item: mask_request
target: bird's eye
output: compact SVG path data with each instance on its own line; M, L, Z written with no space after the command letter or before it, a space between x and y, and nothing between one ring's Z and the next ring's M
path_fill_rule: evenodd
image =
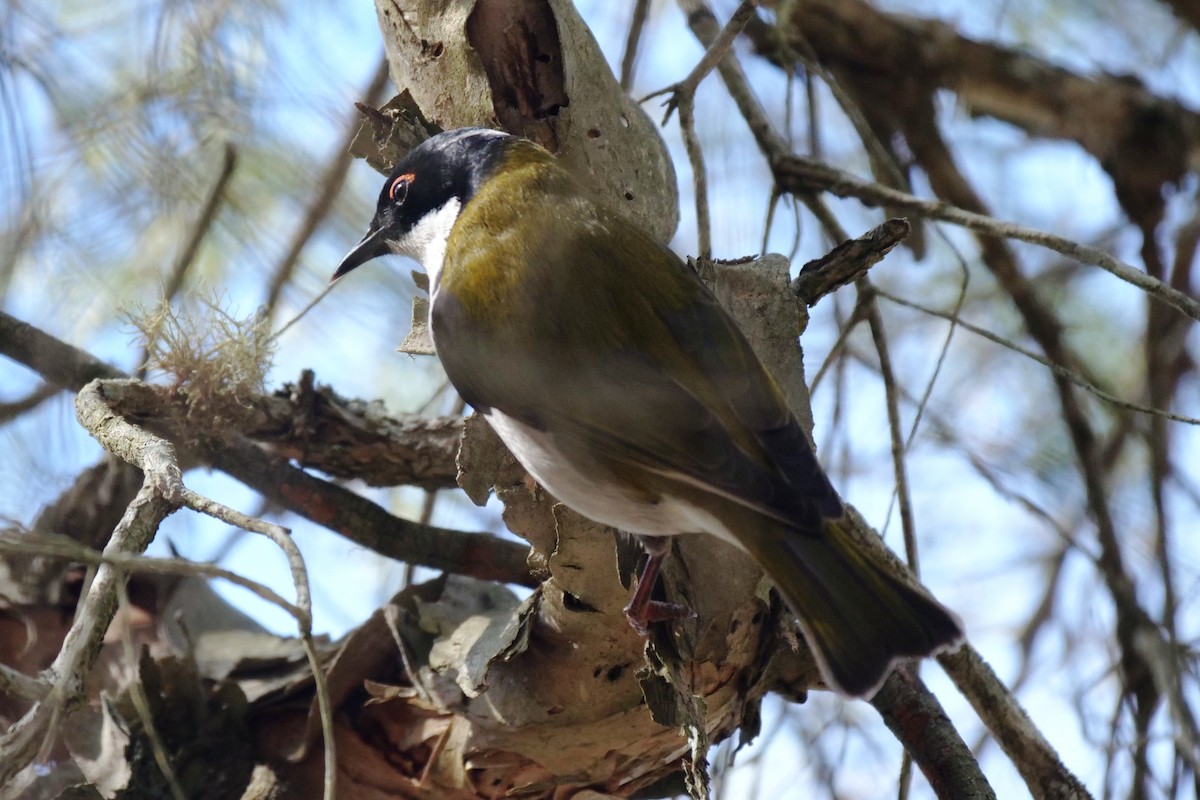
M411 173L406 173L395 178L391 184L388 191L388 196L390 200L397 204L403 203L406 197L409 187L415 176Z

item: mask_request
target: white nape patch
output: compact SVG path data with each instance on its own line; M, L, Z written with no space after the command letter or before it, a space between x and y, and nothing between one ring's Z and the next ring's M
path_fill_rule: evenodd
M502 131L488 128L472 127L463 128L437 134L440 149L445 149L448 145L456 143L461 140L470 138L485 139L509 137L512 135Z
M393 252L413 258L423 266L429 278L431 294L437 289L439 277L443 267L448 237L461 211L462 203L458 198L451 197L446 203L423 216L401 239L387 242Z

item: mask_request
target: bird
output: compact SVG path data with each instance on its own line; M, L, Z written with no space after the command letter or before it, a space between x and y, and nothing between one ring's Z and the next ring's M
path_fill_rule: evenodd
M932 596L889 571L850 536L845 507L778 386L729 315L691 267L625 215L594 199L548 150L527 139L486 128L463 128L437 133L406 153L384 183L368 231L338 264L331 283L379 255L400 254L421 262L429 278L431 339L449 380L465 402L485 417L525 470L557 500L590 519L636 536L649 553L625 615L642 635L654 623L688 615L688 609L650 598L672 535L707 532L739 548L758 561L793 611L827 686L843 695L867 697L877 690L897 660L954 649L964 638L960 620Z

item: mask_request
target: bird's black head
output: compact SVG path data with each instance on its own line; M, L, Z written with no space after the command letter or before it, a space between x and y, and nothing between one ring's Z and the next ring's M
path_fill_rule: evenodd
M365 236L343 259L330 280L335 280L373 258L392 252L410 256L419 261L433 274L439 270L446 239L458 214L497 165L505 147L516 138L493 129L463 128L437 134L416 147L398 162L381 190L375 215Z

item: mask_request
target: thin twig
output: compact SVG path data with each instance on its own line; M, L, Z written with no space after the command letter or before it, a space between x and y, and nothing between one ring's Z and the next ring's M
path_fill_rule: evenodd
M742 31L753 15L758 5L758 0L742 0L724 27L711 41L706 43L706 51L690 72L682 81L652 93L643 98L641 103L664 94L672 94L666 103L667 109L663 122L667 122L680 97L692 97L704 79L724 58L729 51L733 42ZM680 2L684 12L688 13L687 2Z
M296 595L295 608L300 613L296 615L302 637L311 635L311 590L304 561L289 531L281 526L248 516L184 487L182 491L181 501L186 507L224 522L245 531L262 535L269 539L283 551L288 562Z
M914 763L911 754L905 749L902 756L902 761L899 778L897 796L898 800L908 800L912 786L913 768Z
M754 94L736 56L722 59L715 66L764 154L781 154L790 152L785 141L775 130L769 118ZM687 18L689 25L699 41L707 48L711 48L720 36L721 30L712 10L704 0L677 0Z
M337 793L337 764L335 746L336 738L333 726L333 707L327 679L320 662L312 637L308 636L300 637L312 672L322 729L324 754L323 800L335 800Z
M1031 790L1038 786L1035 796L1082 800L1090 800L1091 796L1078 778L1063 765L1054 749L1030 719L1027 713L987 663L970 644L963 644L957 651L937 655L937 659L987 727Z
M966 299L969 282L969 270L965 260L952 242L938 226L938 234L957 256L962 276L962 281L952 314L954 318L949 325L932 373L926 382L921 398L917 401L915 414L907 436L903 444L903 451L907 452L915 439L927 407L935 385L948 356L950 347L957 325L957 319ZM897 485L889 502L886 518L890 518L892 505L897 502L903 503ZM901 511L903 520L903 505Z
M866 275L857 280L860 304L866 307L864 311L879 363L880 374L885 392L885 400L894 476L896 482L895 493L898 501L907 565L916 577L920 576L914 514L908 482L904 438L901 428L896 376L892 365L886 332L875 294L874 287Z
M321 302L328 293L332 291L337 284L331 283L324 286L320 292L315 296L298 312L290 319L278 329L272 333L272 339L277 340L296 323L304 317L317 305Z
M38 407L46 400L56 395L61 391L61 387L48 383L43 383L30 392L24 397L17 400L5 403L0 403L0 426Z
M289 531L284 527L245 515L185 488L182 501L191 509L208 515L244 530L266 536L283 551L288 561L296 594L295 617L299 630L299 636L307 656L314 680L323 735L324 765L323 793L324 800L332 800L336 797L337 775L336 743L333 731L333 711L326 677L315 648L312 635L312 616L311 589L304 560Z
M220 208L224 201L226 188L236 168L237 150L231 142L226 142L223 148L221 166L216 179L203 203L200 214L193 226L187 241L178 256L163 288L163 303L171 303L182 287L188 271L194 263L201 244L208 234ZM148 362L154 347L153 337L148 337L138 361L137 378L144 378L149 367Z
M960 269L961 281L954 307L950 313L952 317L932 372L927 382L916 408L916 413L905 444L906 449L912 446L935 385L948 356L962 308L965 304L970 283L970 271L966 260L951 239L945 235L940 226L935 227L942 241L953 251Z
M187 800L187 795L182 788L154 719L141 677L139 661L128 622L130 604L125 581L117 584L118 598L118 614L125 616L125 624L121 624L121 641L123 654L130 672L135 678L128 683L129 698L142 725L144 735L149 742L156 764L167 783L175 800Z
M620 81L620 86L625 93L629 93L632 87L635 65L641 38L648 16L650 0L637 0L634 6L625 45L621 64Z
M350 115L341 140L335 145L334 156L316 184L312 200L292 237L287 251L273 272L264 304L269 316L274 313L283 289L291 279L302 252L319 225L328 215L343 185L354 158L350 152L350 146L360 126L360 114L356 111ZM382 58L363 93L367 103L373 106L378 105L389 78L389 66L386 58Z
M401 608L390 601L381 610L383 620L391 636L399 654L404 674L417 694L426 702L433 702L433 696L420 675L416 659L411 655L400 631L400 618Z
M1068 557L1073 550L1070 539L1064 539L1058 543L1058 547L1046 558L1046 578L1041 599L1029 616L1016 640L1020 656L1020 664L1017 675L1010 681L1012 691L1019 692L1033 673L1034 647L1041 632L1053 620L1057 596L1060 589L1060 578Z
M801 63L807 75L819 77L826 85L837 104L853 127L858 139L863 143L873 168L884 173L886 180L893 186L906 187L908 182L892 154L882 143L855 99L820 61L811 45L797 25L790 28L791 40L781 42L786 56ZM810 91L809 119L814 122L820 118L815 107L816 92ZM818 139L810 142L810 152L814 158L822 158ZM789 76L792 70L789 59Z
M778 206L779 201L783 195L773 186L765 214L764 225L759 254L760 258L767 255L768 251L770 236ZM793 260L794 254L788 258L790 263Z
M81 600L75 620L65 637L57 655L48 671L50 691L0 737L0 786L6 783L29 764L51 740L56 724L84 696L84 678L95 662L101 643L115 612L118 585L125 580L127 574L110 564L102 564L97 569L88 591ZM104 555L137 554L145 550L161 523L178 506L165 498L158 488L168 476L152 474L153 469L146 469L146 477L142 487L122 518L104 551Z
M292 617L298 618L303 615L295 605L264 585L219 566L176 558L152 558L137 554L111 553L97 551L67 537L24 536L17 538L0 536L0 553L5 554L44 556L70 560L91 566L111 565L126 573L140 573L221 579L250 592L262 600L279 608Z
M1191 417L1162 409L1157 409L1121 399L1097 387L1070 370L1012 341L973 324L952 316L951 312L943 312L913 301L899 297L876 287L876 294L892 302L942 319L955 320L958 326L1015 352L1044 366L1058 376L1117 408L1151 416L1158 416L1174 421L1192 425L1200 425L1200 418Z
M43 680L26 675L4 664L0 664L0 695L12 698L29 701L37 701L43 699L50 689L50 685ZM3 539L0 539L0 547L3 543Z
M847 172L796 154L782 154L778 152L771 166L780 186L790 191L824 190L839 197L852 197L870 206L886 206L925 217L945 221L985 235L1027 242L1059 253L1079 262L1098 266L1118 278L1141 289L1153 297L1172 306L1193 319L1200 320L1200 302L1166 283L1157 280L1132 266L1097 248L1047 232L999 220L989 216L965 210L945 202L925 199L869 181L865 181Z
M1193 319L1200 320L1200 302L1175 288L1152 278L1145 273L1101 250L1054 234L1001 221L986 215L968 211L945 202L924 200L908 193L858 178L852 174L812 159L791 153L755 96L735 58L718 61L717 69L770 165L779 187L796 193L823 190L840 197L853 197L868 205L888 207L893 213L906 212L944 221L990 236L1021 240L1058 252L1082 263L1095 265L1178 309ZM693 31L706 47L717 38L716 21L704 0L680 0Z
M727 54L733 42L752 16L759 0L742 0L726 25L691 71L682 81L646 96L642 102L669 92L662 124L666 124L674 111L678 108L681 129L692 170L697 219L700 269L704 274L712 254L710 214L707 193L707 178L702 149L695 130L695 93L702 81Z
M856 304L849 318L839 326L839 333L828 353L810 382L810 394L815 394L830 369L841 363L841 358L851 335L857 326L865 320L865 310Z
M238 155L236 146L231 142L226 142L223 147L221 163L217 178L204 202L202 209L185 246L180 253L164 288L164 296L167 301L171 301L181 289L187 273L194 262L200 245L206 237L225 198L225 191L236 169Z
M702 150L695 128L694 107L694 94L677 95L681 130L692 170L697 222L700 269L702 274L707 276L709 270L712 253L711 236L711 226L707 187L707 173Z
M961 438L948 422L926 410L925 416L939 442L956 448L972 468L1000 497L1018 504L1033 516L1043 522L1056 533L1061 540L1094 561L1099 557L1093 552L1089 552L1084 544L1075 540L1070 534L1067 528L1048 511L1028 496L1012 489L1005 484L995 470L979 456L967 449ZM847 348L846 352L856 363L870 370L878 371L878 363L853 348ZM898 389L902 398L913 406L918 406L924 399L915 398L899 384Z

